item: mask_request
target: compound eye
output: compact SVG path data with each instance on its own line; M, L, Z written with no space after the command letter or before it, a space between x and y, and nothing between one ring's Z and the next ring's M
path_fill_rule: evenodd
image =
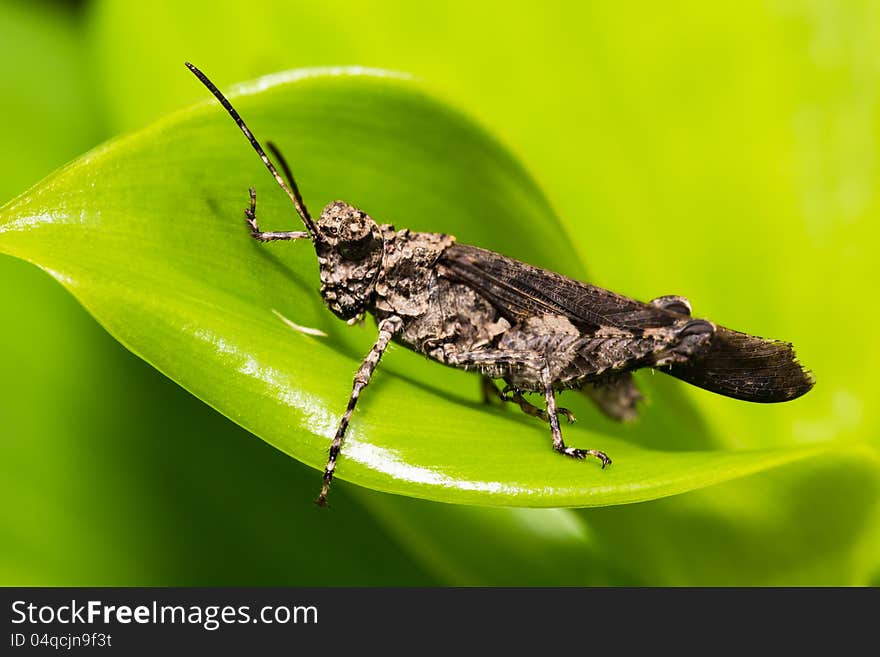
M373 240L373 236L369 233L361 238L356 240L344 242L338 245L338 250L341 256L347 260L355 261L364 259L370 252Z

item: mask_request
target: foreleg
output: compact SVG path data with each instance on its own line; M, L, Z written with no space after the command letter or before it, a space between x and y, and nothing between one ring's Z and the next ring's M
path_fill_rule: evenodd
M250 202L249 207L245 209L246 222L250 230L250 233L253 238L261 242L284 240L306 239L310 237L308 232L304 231L269 232L260 230L256 216L256 191L252 186L249 190L250 198Z
M378 325L379 332L376 342L361 364L354 378L353 388L349 399L348 404L330 448L328 461L324 471L322 488L316 502L319 506L326 506L326 499L335 469L337 460L350 419L362 390L369 384L372 374L394 334L400 329L402 322L399 317L390 317L380 321Z

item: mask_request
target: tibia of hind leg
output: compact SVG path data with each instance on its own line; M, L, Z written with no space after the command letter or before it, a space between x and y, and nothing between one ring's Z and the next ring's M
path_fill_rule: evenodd
M637 404L643 397L630 374L625 374L612 380L598 384L588 383L582 388L582 392L596 404L600 411L608 417L617 421L630 422L638 419L638 411Z

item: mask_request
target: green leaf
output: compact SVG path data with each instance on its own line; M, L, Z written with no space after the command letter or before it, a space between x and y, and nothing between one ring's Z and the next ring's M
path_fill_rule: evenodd
M880 453L867 443L847 445L826 456L775 470L745 482L734 482L684 496L643 505L572 511L581 517L594 541L593 548L605 563L629 574L634 584L676 586L701 585L732 586L817 586L868 585L876 575L877 523L880 513Z
M318 296L315 257L307 243L259 245L248 237L241 217L249 185L257 184L258 212L265 230L299 228L288 202L223 111L212 100L176 114L144 130L105 145L63 169L0 211L0 249L49 270L123 344L222 413L295 458L319 469L349 392L352 373L374 338L373 326L350 328L331 317ZM234 101L258 137L276 141L291 162L307 203L314 208L340 197L399 227L455 233L460 239L579 276L576 255L543 195L515 160L481 130L403 77L376 71L333 69L279 74L239 88ZM388 352L352 423L336 476L371 488L443 501L525 506L598 506L654 499L713 484L819 453L823 445L737 452L714 450L662 451L663 443L646 449L620 437L633 433L586 421L564 431L569 444L606 450L615 460L604 472L593 463L568 461L551 452L547 428L527 416L481 405L475 376L444 368L398 348ZM676 433L680 417L696 417L684 402L684 409L652 409ZM328 333L318 338L291 330L278 315ZM679 447L684 443L673 433L668 444Z

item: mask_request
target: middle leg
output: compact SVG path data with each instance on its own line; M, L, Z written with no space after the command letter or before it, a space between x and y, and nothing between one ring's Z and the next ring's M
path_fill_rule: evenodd
M483 403L488 405L497 400L503 403L516 403L524 413L533 417L537 417L545 422L549 421L546 411L530 403L519 391L508 385L503 390L499 390L492 379L485 375L481 375L481 391ZM569 409L563 407L559 407L558 412L566 416L569 423L576 423L576 418Z
M543 412L536 408L539 413L545 413L550 426L554 449L558 452L574 458L583 459L590 455L600 460L603 468L611 463L611 459L603 452L598 450L567 447L562 438L558 416L560 412L556 404L551 372L546 358L534 352L522 351L486 350L471 352L446 354L446 363L466 369L474 369L489 377L501 378L503 370L509 373L512 369L519 367L530 370L537 375L544 390L547 409ZM524 400L529 407L535 408Z
M612 461L604 452L597 450L566 447L562 438L558 417L558 413L549 365L545 363L541 371L541 376L544 386L546 403L554 449L558 452L579 459L584 459L588 456L593 456L601 461L603 470Z
M521 392L510 386L506 386L499 394L501 399L506 402L516 403L525 414L539 418L545 422L549 422L549 417L546 410L539 408L531 403L523 396ZM569 423L575 423L576 419L573 413L568 409L564 407L558 407L558 412L566 417Z

